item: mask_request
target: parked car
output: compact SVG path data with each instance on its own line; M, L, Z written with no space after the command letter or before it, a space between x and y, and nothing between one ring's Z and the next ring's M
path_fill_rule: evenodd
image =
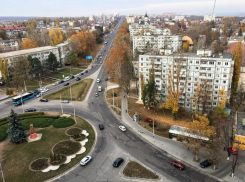
M74 76L72 75L71 74L70 79L74 79Z
M24 110L26 111L24 112L35 112L37 110L34 108L29 108Z
M205 160L200 163L200 167L204 168L208 167L212 165L212 162L211 161L207 159L208 160Z
M76 77L75 80L77 81L81 80L80 77Z
M68 86L69 84L70 83L65 83L64 86Z
M79 75L81 76L85 74L83 73L82 71Z
M41 102L48 102L48 99L47 98L43 98L43 99L38 100Z
M51 85L55 86L58 85L58 82L56 82Z
M238 154L238 152L236 148L228 147L227 149L231 154L236 155Z
M119 126L119 129L122 131L126 131L126 127L124 126Z
M40 93L36 95L37 98L41 97L41 93Z
M80 161L80 165L83 165L84 166L92 160L92 157L91 156L87 156L85 157Z
M184 166L181 162L176 161L172 161L171 164L172 165L182 170L186 169L185 168L185 164Z
M95 96L96 97L100 96L99 95L96 91Z
M124 160L122 158L118 158L114 161L113 166L114 167L119 167Z
M69 100L62 100L61 103L69 103Z
M104 130L104 125L103 124L99 124L99 128L100 130Z
M100 79L97 79L96 82L99 83L100 83Z
M16 107L21 105L25 103L22 101L23 102L20 101L15 104Z

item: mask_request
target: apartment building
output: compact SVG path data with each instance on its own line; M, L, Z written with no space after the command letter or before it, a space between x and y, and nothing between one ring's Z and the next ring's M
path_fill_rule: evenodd
M234 60L233 59L232 54L227 53L219 54L212 54L212 50L206 50L202 49L197 51L197 53L175 53L169 52L162 55L151 55L150 53L139 56L139 74L143 74L144 80L140 80L140 84L142 82L147 83L149 76L149 69L154 68L155 77L155 81L158 93L156 98L160 100L165 100L168 93L167 89L168 83L168 77L171 75L176 82L176 68L177 64L182 63L181 72L181 76L179 84L179 88L184 90L183 94L180 99L179 104L180 106L194 110L198 108L202 111L202 104L197 106L197 102L195 98L195 92L200 83L206 83L210 97L208 101L208 107L210 108L218 106L219 97L218 94L223 87L229 99L230 93L230 88L233 71ZM141 89L139 86L139 95L141 95Z
M181 47L182 43L182 36L180 35L172 35L171 31L167 28L165 28L164 30L163 28L162 34L151 34L151 32L145 32L145 34L143 35L135 35L132 37L133 43L133 51L135 52L136 48L139 52L144 52L144 48L145 49L147 44L150 45L151 49L154 51L159 51L159 49L163 48L172 49L174 53L175 52Z
M143 29L144 30L149 30L154 34L159 34L163 33L163 29L159 28L158 28L155 26L151 24L144 24L132 23L134 24L130 24L129 27L130 36L133 36L141 33Z
M9 39L11 40L0 40L0 52L7 52L12 51L19 50L19 45L18 41L14 39Z
M16 34L20 33L27 34L27 32L26 27L5 27L7 28L3 28L1 29L5 31L5 33L10 37L8 38L13 38L17 35Z
M27 57L31 54L32 58L37 58L42 62L40 63L45 64L45 62L48 58L48 57L51 52L56 56L58 63L59 61L61 65L64 65L65 62L68 61L69 53L69 46L68 42L64 42L66 43L62 43L55 46L48 46L40 47L29 49L22 50L9 52L5 53L0 53L0 57L3 61L4 58L8 59L8 65L10 68L13 64L15 60L16 61L21 57Z

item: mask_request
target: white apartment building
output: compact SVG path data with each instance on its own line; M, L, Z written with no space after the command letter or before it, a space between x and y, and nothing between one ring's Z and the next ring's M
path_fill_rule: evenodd
M162 34L153 35L152 36L150 32L146 32L145 35L135 35L132 37L133 45L133 51L134 53L136 49L136 47L139 52L145 52L143 51L148 43L149 43L153 51L158 51L162 48L171 49L174 51L172 52L177 52L177 50L181 47L182 43L182 36L180 35L172 35L170 30L166 28L167 29L164 29Z
M18 41L14 39L9 39L11 40L0 40L0 52L7 52L12 51L19 50L19 45Z
M181 97L179 103L180 106L194 110L197 109L197 104L195 99L195 91L199 84L206 81L208 86L208 90L210 93L211 98L208 102L208 107L210 108L218 106L219 97L218 94L223 87L229 99L230 93L230 88L233 71L234 60L233 59L232 54L227 53L219 54L212 54L211 50L198 50L197 54L193 53L181 53L183 54L176 53L168 55L153 55L147 54L139 56L139 75L142 74L144 79L139 81L141 85L141 82L147 83L149 76L149 69L154 68L155 78L155 82L158 90L157 99L161 100L165 100L168 94L167 90L168 80L170 73L177 64L178 60L182 62L182 66L181 72L182 76L180 80L179 87L184 89L183 95ZM141 87L139 87L139 94L141 97ZM199 103L199 109L202 110L202 109ZM186 87L183 88L185 84L186 81ZM172 75L176 77L176 74Z
M185 18L185 16L183 15L175 15L174 20L179 21L186 19Z
M126 16L126 19L127 23L131 24L134 23L135 19L135 17L133 16Z
M163 30L164 29L157 28L156 26L149 24L142 24L134 23L129 25L130 36L132 36L138 34L143 30L150 30L155 34L161 34Z
M204 21L215 21L215 14L210 14L212 15L204 15Z
M51 52L56 56L58 63L59 61L62 66L68 60L69 54L69 45L67 41L66 43L62 43L55 46L47 46L34 48L30 49L26 49L17 51L8 52L4 53L0 53L0 57L3 61L4 58L8 59L8 66L10 67L12 66L14 61L18 60L19 57L27 57L31 54L32 58L37 58L42 62L40 63L45 64L45 62L48 58L48 57Z

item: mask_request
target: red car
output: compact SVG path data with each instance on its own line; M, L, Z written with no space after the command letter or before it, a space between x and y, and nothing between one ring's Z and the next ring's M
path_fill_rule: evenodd
M171 164L172 165L180 169L180 170L184 170L185 168L185 166L180 162L176 161L172 161Z

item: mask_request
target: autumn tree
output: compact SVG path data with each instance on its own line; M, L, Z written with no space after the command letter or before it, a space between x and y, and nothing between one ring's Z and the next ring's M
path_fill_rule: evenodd
M189 43L188 39L186 43L185 41L182 45L183 51L185 52L189 52Z
M241 67L243 59L243 45L241 41L239 41L232 51L232 54L234 58L234 68L232 80L231 89L231 96L230 100L231 106L235 97L235 94L237 90L239 80L240 76Z
M202 142L204 141L208 141L212 136L214 132L212 131L214 131L213 127L209 125L209 119L207 118L207 114L201 115L196 114L195 117L196 119L188 125L188 132L192 134L190 135L195 135L195 137L185 137L183 138L187 141L183 145L189 149L191 149L193 153L195 156L195 161L198 161L198 155L200 150L202 146Z
M63 35L61 31L59 30L55 30L51 29L49 32L50 41L52 46L56 45L62 42L63 40Z
M128 94L129 94L132 81L133 77L133 74L132 63L130 59L125 59L122 61L121 68L120 66L121 70L121 72L120 70L122 76L119 79L119 84L122 89Z
M38 47L37 43L32 39L28 38L26 38L21 44L21 48L24 49L29 49L33 48Z
M3 62L1 57L0 56L0 70L3 77L4 81L7 86L9 86L9 79L8 64L8 59L7 58L3 58Z
M188 74L186 69L184 69L184 60L180 57L178 58L174 58L173 61L173 65L169 65L168 76L168 78L167 83L165 83L167 91L167 98L165 103L165 107L166 109L170 109L172 112L173 118L176 119L177 117L177 113L179 109L179 102L180 98L183 93L186 86ZM181 87L180 84L182 81L183 85Z
M219 94L219 107L224 108L225 108L226 101L227 99L227 95L224 88L223 88L219 91L218 96Z
M48 30L44 30L41 32L33 32L30 36L30 38L36 42L39 47L46 46L50 45L50 39Z

